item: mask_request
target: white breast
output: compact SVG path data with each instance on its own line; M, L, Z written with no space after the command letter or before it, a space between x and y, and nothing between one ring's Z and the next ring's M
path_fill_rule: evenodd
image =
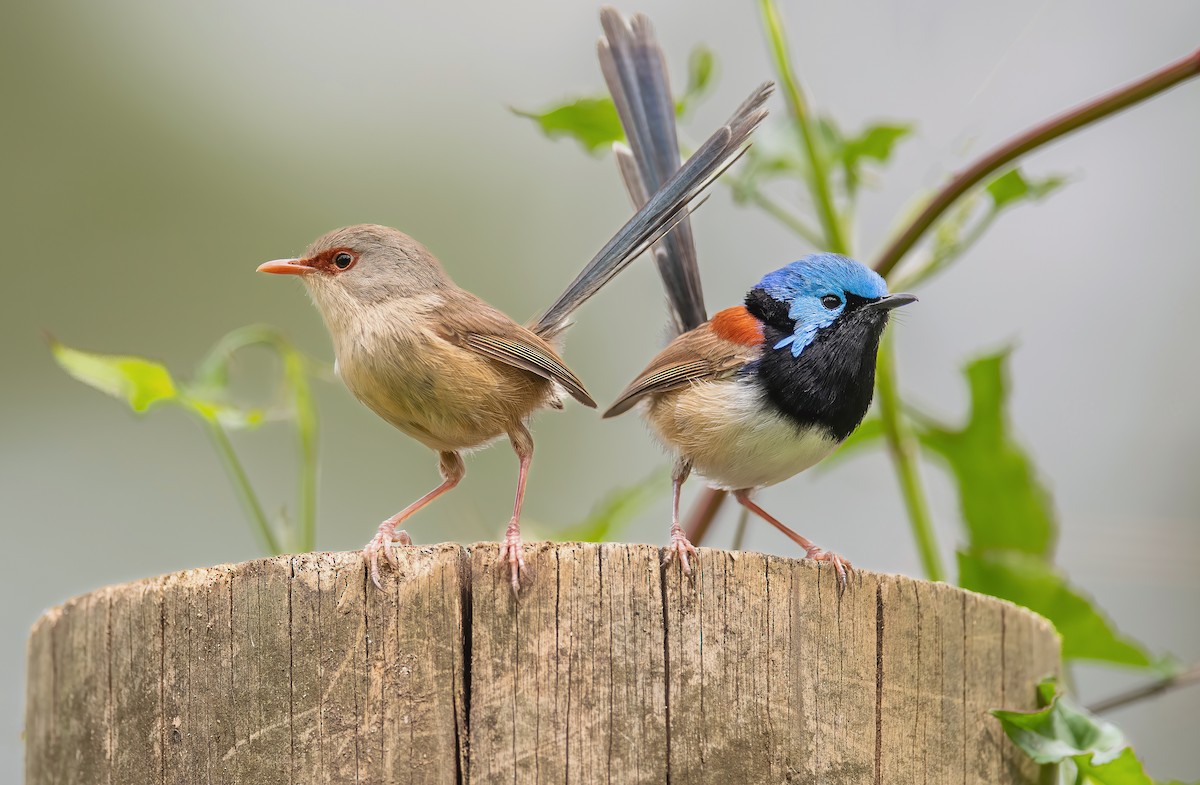
M649 424L665 444L693 463L694 470L708 479L715 487L731 490L758 488L778 483L814 465L834 451L839 444L821 429L802 428L789 418L770 407L761 388L747 378L694 383L688 387L659 396L650 403L647 414Z

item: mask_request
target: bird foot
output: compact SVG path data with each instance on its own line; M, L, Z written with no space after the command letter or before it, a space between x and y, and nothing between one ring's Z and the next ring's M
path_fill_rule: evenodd
M853 566L848 560L835 553L813 546L805 549L807 558L817 561L822 561L831 563L836 571L838 579L839 593L844 592L847 586L849 574L853 573Z
M379 557L381 553L394 570L398 569L399 562L393 549L394 545L412 546L411 538L406 531L402 530L397 531L394 523L386 521L380 525L377 533L365 547L363 551L364 560L368 563L372 581L377 588L382 590L379 568Z
M523 546L519 533L512 531L513 527L510 523L509 531L500 549L500 567L503 568L507 563L510 573L510 578L514 596L519 594L522 576L526 573L526 567L523 555Z
M681 528L673 525L670 540L662 559L662 567L667 567L674 559L678 557L684 575L691 576L691 569L688 555L698 558L698 552Z

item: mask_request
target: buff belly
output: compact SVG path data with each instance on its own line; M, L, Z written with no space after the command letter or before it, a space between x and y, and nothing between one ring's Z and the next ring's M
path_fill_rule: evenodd
M365 405L390 424L436 451L467 451L483 447L529 417L532 412L557 400L552 383L524 370L499 363L447 343L434 336L422 336L419 347L394 340L382 346L360 345L348 347L338 353L338 372L350 391Z
M767 404L764 391L751 380L742 378L699 382L651 397L647 403L646 418L659 439L682 458L692 462L694 470L709 480L714 487L730 490L751 489L777 484L816 464L834 451L839 444L821 428L803 428Z

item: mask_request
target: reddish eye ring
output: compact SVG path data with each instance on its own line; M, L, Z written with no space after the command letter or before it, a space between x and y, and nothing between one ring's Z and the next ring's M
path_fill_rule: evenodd
M355 260L355 256L348 252L343 251L335 254L332 261L335 267L340 270L345 270L352 266Z

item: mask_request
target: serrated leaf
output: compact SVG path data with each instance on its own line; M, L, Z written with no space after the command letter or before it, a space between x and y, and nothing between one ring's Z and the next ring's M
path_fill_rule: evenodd
M642 480L630 486L615 489L606 494L593 508L585 519L577 524L560 529L557 534L560 540L587 542L611 541L615 534L631 523L634 517L669 488L669 474L664 470L658 469Z
M526 117L536 122L547 137L552 138L568 137L578 142L590 153L596 153L625 138L615 107L610 97L581 98L545 109L541 112L532 112L516 109L511 110L519 116Z
M855 160L866 159L885 164L891 157L898 142L910 135L913 129L911 125L901 124L880 123L868 126L856 136L846 140L846 157Z
M869 124L857 133L851 134L842 131L831 117L820 117L816 125L817 149L828 164L836 167L842 173L843 185L848 195L853 198L861 183L865 163L884 164L889 161L898 143L912 132L912 125L889 122L880 122Z
M112 396L123 400L136 412L143 412L158 403L173 400L177 397L177 390L169 372L163 365L137 356L90 353L68 347L55 340L51 340L51 351L58 364L70 375L78 380Z
M1042 709L1031 712L1021 712L997 709L990 712L999 720L1010 739L1033 760L1042 764L1057 763L1080 754L1098 755L1101 763L1116 758L1127 743L1121 731L1110 723L1099 720L1057 692L1055 679L1046 679L1038 686L1043 698L1049 691L1049 703Z
M1065 177L1053 175L1040 179L1028 179L1019 168L1013 168L996 177L987 184L986 190L991 197L994 208L998 210L1006 206L1025 200L1037 200L1043 198L1059 188L1067 182Z
M1035 712L992 711L1011 740L1034 761L1043 764L1058 764L1060 769L1058 782L1066 784L1101 785L1154 785L1119 729L1110 723L1100 720L1057 692L1054 680L1046 680L1039 687L1039 691L1053 693L1048 706Z
M852 194L858 189L861 179L863 164L868 161L883 165L889 161L898 142L910 134L913 126L896 124L881 123L868 126L857 135L846 139L840 157L846 182L846 189Z
M970 361L965 370L970 389L971 411L964 427L954 429L920 421L915 433L923 446L940 456L946 461L957 482L960 504L971 550L1011 549L1047 557L1053 553L1057 532L1049 495L1022 447L1011 438L1007 417L1007 385L1005 367L1011 348Z
M990 552L959 551L958 555L959 583L964 588L1008 600L1040 614L1053 623L1062 638L1062 655L1065 660L1090 660L1141 668L1156 667L1156 662L1139 643L1119 633L1108 618L1094 606L1090 598L1070 585L1065 577L1052 565L1034 555L1010 550L998 550Z
M1007 417L1006 365L1011 348L970 361L964 370L969 385L971 406L967 422L958 429L929 422L927 418L913 413L916 435L923 447L944 459L955 479L968 543L958 553L959 583L966 588L1010 600L1038 612L1052 621L1063 638L1063 658L1103 661L1135 667L1153 667L1156 663L1139 643L1118 633L1107 619L1084 594L1073 588L1052 564L1057 528L1049 494L1039 479L1033 463L1012 436Z

